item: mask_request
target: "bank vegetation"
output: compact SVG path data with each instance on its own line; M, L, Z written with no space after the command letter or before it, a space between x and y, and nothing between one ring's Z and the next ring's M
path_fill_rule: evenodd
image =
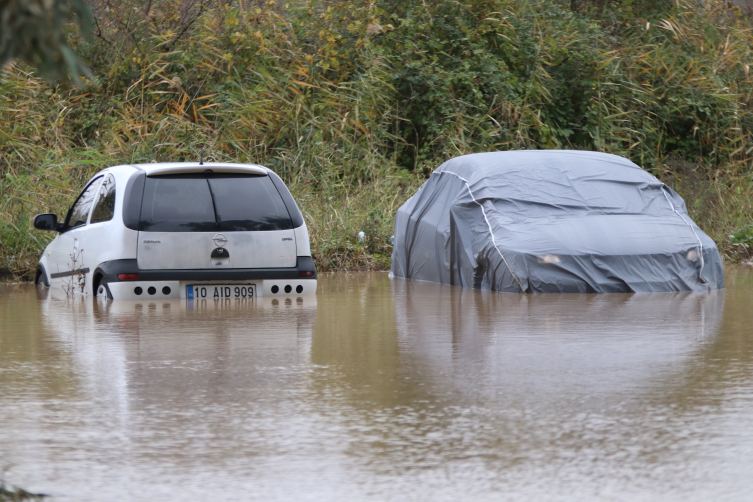
M753 193L753 107L753 37L747 13L723 1L689 2L478 0L270 1L224 0L92 0L95 25L89 39L70 29L71 45L90 71L82 86L57 85L43 80L26 64L7 64L0 78L0 265L27 279L50 234L32 230L32 217L39 212L63 213L95 170L114 164L197 160L203 151L208 160L259 163L272 168L288 182L305 214L319 270L385 269L389 264L394 213L435 167L455 155L494 150L552 148L600 150L628 157L681 192L696 222L713 237L728 260L749 260L753 239L751 197Z

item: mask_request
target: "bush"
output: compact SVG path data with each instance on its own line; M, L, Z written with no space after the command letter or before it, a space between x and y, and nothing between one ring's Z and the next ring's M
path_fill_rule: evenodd
M707 229L730 250L729 225L750 220L751 168L751 49L748 19L725 2L652 4L650 9L627 0L612 3L512 0L453 0L356 2L303 0L289 3L199 0L93 1L95 40L71 39L71 44L94 73L89 87L70 89L50 87L23 65L8 66L0 78L0 176L1 251L5 266L28 275L46 239L28 228L34 212L63 211L92 172L112 164L198 159L202 150L210 160L261 163L277 171L300 197L312 229L321 268L385 267L389 244L394 212L428 172L452 156L473 152L522 148L574 148L604 151L626 156L667 180L674 175L671 158L698 165L715 186L743 190L728 199L737 208L720 219L698 210ZM365 231L366 240L356 241L357 231Z

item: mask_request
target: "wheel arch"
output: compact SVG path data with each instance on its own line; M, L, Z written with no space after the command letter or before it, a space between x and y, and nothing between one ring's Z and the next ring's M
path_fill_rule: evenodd
M40 263L37 264L35 275L34 284L39 285L41 279L43 280L42 284L47 287L50 287L49 277L46 272L44 265Z
M96 296L98 288L104 277L104 273L98 266L92 275L92 291L94 296Z

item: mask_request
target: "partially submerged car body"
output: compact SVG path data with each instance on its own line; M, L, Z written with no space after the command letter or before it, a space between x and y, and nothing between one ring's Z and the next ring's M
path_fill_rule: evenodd
M505 292L545 293L580 293L696 291L725 288L721 258L714 242L689 218L683 199L659 180L627 159L601 152L534 150L474 154L454 158L440 166L418 192L397 211L391 271L395 276Z
M311 256L308 232L301 213L286 186L274 172L262 166L238 164L204 163L164 163L114 166L101 171L90 180L69 211L64 222L58 223L55 215L40 215L35 218L35 228L60 232L43 252L37 269L36 282L73 292L98 295L116 299L176 298L201 299L315 293L317 285L316 270Z

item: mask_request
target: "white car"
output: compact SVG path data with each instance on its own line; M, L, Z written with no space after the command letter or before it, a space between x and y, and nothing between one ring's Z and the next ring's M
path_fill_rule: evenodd
M61 223L53 213L35 216L34 228L59 232L44 251L37 268L35 283L55 288L62 288L68 293L91 294L112 299L149 299L182 298L190 300L315 294L317 286L317 274L310 250L309 235L301 213L285 184L276 174L267 168L255 165L211 163L157 163L110 167L96 174L87 184Z

